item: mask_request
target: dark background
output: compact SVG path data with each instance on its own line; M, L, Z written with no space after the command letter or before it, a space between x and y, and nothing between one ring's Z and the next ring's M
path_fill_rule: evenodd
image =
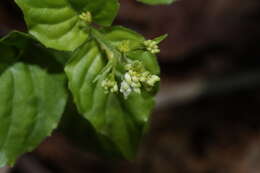
M159 58L162 70L162 83L161 90L157 98L157 106L152 117L151 129L144 140L136 160L132 162L106 159L89 152L84 152L76 147L72 141L58 130L33 152L22 156L13 169L9 169L9 173L99 173L103 172L110 173L153 173L260 173L260 167L260 77L260 0L181 0L169 6L158 6L154 7L143 5L132 0L121 0L121 7L120 14L115 23L129 27L143 34L149 39L165 33L169 34L168 39L162 43ZM20 10L14 5L13 0L0 0L0 35L4 35L13 29L26 31Z

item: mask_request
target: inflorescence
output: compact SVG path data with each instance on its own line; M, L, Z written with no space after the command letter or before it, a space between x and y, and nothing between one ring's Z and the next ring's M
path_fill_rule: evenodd
M120 84L120 88L119 92L123 94L126 100L131 93L136 93L140 94L142 89L143 88L148 91L149 91L154 87L156 83L160 81L160 80L159 76L151 74L150 72L145 69L141 61L134 61L133 63L129 63L125 65L125 69L126 71L121 80ZM107 78L103 80L101 84L107 94L110 92L111 93L117 93L119 88L118 86L118 82L116 81L114 77L111 72L111 74L109 74Z
M144 45L148 51L152 53L153 54L161 53L160 52L160 50L157 42L153 40L146 40L145 42L144 40Z
M110 74L107 78L102 81L101 85L104 89L106 94L110 93L108 92L114 93L118 92L118 86L117 82L116 82L114 77L113 74Z
M122 94L126 100L130 94L134 93L141 94L142 90L151 91L155 85L156 83L160 81L160 77L158 76L153 74L147 70L145 68L142 62L137 60L135 61L131 61L125 64L124 69L124 73L120 75L119 80L116 80L115 77L114 71L109 73L107 77L101 82L101 86L103 87L106 94L111 93L116 93L120 92ZM147 40L143 42L145 49L153 54L159 53L160 51L158 46L158 42L157 42L153 40ZM125 53L129 52L131 48L130 47L130 40L125 40L120 43L117 46L118 51L122 53L126 56Z
M84 12L82 12L79 16L80 19L84 21L84 22L88 24L92 23L92 14L88 11Z
M129 40L125 40L123 41L117 46L118 50L122 53L126 53L130 51L130 41Z

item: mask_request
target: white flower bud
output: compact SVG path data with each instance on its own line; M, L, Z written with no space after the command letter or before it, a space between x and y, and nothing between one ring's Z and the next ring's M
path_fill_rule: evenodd
M150 86L154 86L156 82L159 82L160 80L160 78L156 75L152 75L147 81L146 83Z
M118 85L116 83L113 87L112 89L111 87L111 92L114 93L118 91Z
M101 85L104 89L104 91L107 95L109 92L114 93L118 91L118 86L116 81L112 78L109 78L109 77L105 79L101 82Z
M133 76L132 79L133 82L139 82L139 80L140 80L138 76Z
M127 82L123 80L121 83L120 92L123 93L123 94L125 98L126 100L132 91L131 87L129 86Z
M90 23L92 22L92 14L88 11L86 12L84 12L79 15L79 18L85 22L89 24Z
M126 73L124 77L126 82L129 84L131 84L132 80L130 74L128 73Z
M160 78L156 75L152 75L149 71L145 70L143 63L140 61L136 61L133 63L125 65L125 69L128 71L124 74L123 80L120 85L120 92L124 95L125 99L127 99L129 95L133 92L140 94L142 86L148 91L149 90L150 91L155 84L156 82L160 81ZM151 41L147 41L147 45L148 44L154 43ZM156 43L153 47L157 47ZM152 50L155 51L159 51L157 50Z
M151 40L147 40L143 42L145 43L144 44L147 50L152 53L155 54L160 52L160 50L158 46L156 41Z
M141 86L140 82L132 82L131 85L132 88L140 88Z

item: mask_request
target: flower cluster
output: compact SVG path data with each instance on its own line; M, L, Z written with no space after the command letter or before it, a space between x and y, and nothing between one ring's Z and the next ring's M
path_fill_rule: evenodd
M102 84L101 85L104 89L106 94L110 93L108 92L114 93L118 92L118 87L117 83L113 77L114 76L110 75L100 83Z
M144 45L148 51L154 54L156 54L160 52L159 46L158 46L156 41L152 40L146 40L145 42L144 40Z
M120 91L119 89L119 85L115 79L114 73L110 73L101 83L101 85L104 89L106 94L111 93L116 93L119 91L123 94L125 99L127 99L130 94L134 92L140 94L141 92L142 86L145 90L149 91L154 87L156 83L160 81L160 80L159 76L151 74L150 72L145 69L141 61L135 61L132 63L126 64L125 67L126 72L124 74L121 80L120 85Z
M127 64L126 67L127 72L125 74L121 83L120 92L123 93L124 96L127 100L127 98L132 92L139 93L140 95L142 86L147 90L150 90L153 86L154 88L155 83L160 81L160 78L156 75L152 75L149 71L145 70L141 62L139 61L135 61L135 62L131 64Z
M129 72L125 73L124 78L121 83L120 92L123 93L124 97L126 98L133 92L139 93L140 95L141 91L141 86L142 86L140 82L139 75L137 72L133 71L127 71Z
M129 40L125 40L121 42L118 46L119 47L117 47L120 52L125 53L130 51L130 41Z
M88 11L86 12L84 12L79 15L79 18L85 22L89 24L92 22L92 14Z

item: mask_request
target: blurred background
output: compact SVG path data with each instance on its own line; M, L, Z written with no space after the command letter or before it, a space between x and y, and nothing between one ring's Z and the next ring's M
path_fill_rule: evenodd
M115 23L129 27L143 34L149 39L165 33L169 34L168 39L161 44L161 53L158 58L162 69L162 81L161 90L157 98L157 106L152 116L151 129L144 139L136 160L131 162L125 161L117 161L99 156L90 152L84 152L75 145L71 139L59 130L55 131L53 135L43 142L40 147L33 152L25 155L20 158L14 168L6 168L0 169L0 173L123 173L255 173L260 173L260 45L260 0L181 0L169 6L158 6L152 7L138 3L133 0L121 0L121 7L120 14ZM1 36L14 29L22 31L26 30L21 13L12 0L0 0L0 32Z

